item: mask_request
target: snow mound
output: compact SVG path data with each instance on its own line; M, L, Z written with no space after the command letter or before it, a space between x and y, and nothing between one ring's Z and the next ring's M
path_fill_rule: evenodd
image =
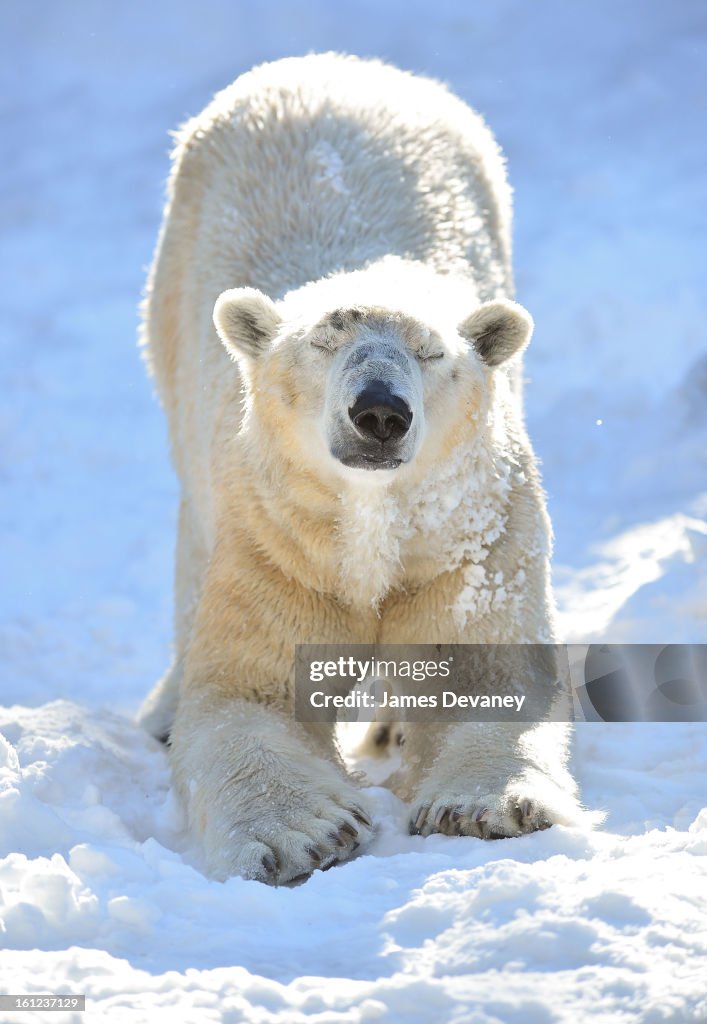
M558 604L558 629L565 642L588 642L595 638L616 643L644 642L650 636L656 620L662 617L670 622L671 643L695 643L695 624L702 622L707 628L707 525L704 520L678 513L663 519L634 527L596 547L597 562L579 571L560 566L556 571L555 593Z

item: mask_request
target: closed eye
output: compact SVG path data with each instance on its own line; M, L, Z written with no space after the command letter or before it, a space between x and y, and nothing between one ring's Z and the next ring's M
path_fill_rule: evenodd
M427 352L423 351L421 352L417 352L417 358L422 362L426 362L440 359L444 357L444 352Z
M316 340L312 340L311 343L312 347L323 351L329 354L333 354L338 346L333 341L333 339L321 338Z

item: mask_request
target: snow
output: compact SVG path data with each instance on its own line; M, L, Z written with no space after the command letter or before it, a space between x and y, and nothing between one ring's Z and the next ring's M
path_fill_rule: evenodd
M172 566L177 490L168 462L165 428L134 346L137 302L159 223L169 130L202 107L215 90L257 61L329 47L372 55L445 79L486 116L508 155L516 202L515 261L518 296L537 321L526 364L528 425L543 468L556 535L555 573L561 622L568 641L691 642L704 640L707 615L705 446L707 430L705 97L707 13L699 0L583 4L398 0L331 5L326 0L126 4L30 0L5 7L1 69L6 156L0 189L3 218L1 462L0 713L0 990L14 992L85 991L94 1020L236 1022L440 1021L513 1024L707 1021L706 725L580 725L574 763L587 807L607 811L606 824L592 832L561 828L498 843L403 834L404 806L379 785L371 789L381 829L369 853L291 890L233 879L221 885L204 878L170 787L165 753L129 719L169 659ZM336 154L322 154L322 176L337 188ZM0 1013L0 1020L20 1024L55 1015Z
M317 179L319 183L327 186L334 191L345 195L350 192L342 177L344 166L341 156L332 146L322 139L313 149L313 153L319 166L320 172Z

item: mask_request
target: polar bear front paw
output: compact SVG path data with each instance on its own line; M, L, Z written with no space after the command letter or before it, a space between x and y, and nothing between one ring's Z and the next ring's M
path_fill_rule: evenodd
M346 807L333 805L329 807L319 807L316 812L300 813L298 819L287 821L270 821L261 828L250 826L245 830L237 825L230 835L234 841L233 872L245 878L258 880L275 885L298 883L305 880L317 869L325 870L349 858L372 838L373 826L369 816L358 804Z
M530 781L509 784L500 793L482 786L472 795L459 792L447 794L430 799L423 795L413 804L409 828L410 834L427 836L436 833L452 836L470 836L485 839L497 839L517 836L547 829L553 824L576 824L581 813L573 793L565 792L547 780L537 783Z
M266 800L256 813L248 807L221 807L218 824L208 827L204 836L208 868L217 877L225 878L234 875L275 885L291 884L303 881L317 869L324 870L352 857L357 850L367 844L373 836L373 821L360 791L343 783L335 791L322 787L321 791L305 795L293 791L287 799L270 803Z

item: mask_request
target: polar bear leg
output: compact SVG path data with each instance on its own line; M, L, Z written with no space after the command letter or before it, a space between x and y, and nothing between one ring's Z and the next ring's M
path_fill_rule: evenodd
M169 740L171 730L175 719L179 697L181 680L183 673L182 660L177 660L153 688L143 702L138 712L137 718L138 724L159 741L165 743Z
M208 873L223 879L235 874L273 884L284 884L305 878L313 871L346 859L373 837L372 819L363 793L338 765L319 756L323 738L318 743L305 731L276 710L237 699L212 701L208 695L181 698L171 739L171 758L176 785L187 811L190 827L202 837Z
M565 723L520 724L494 723L462 723L444 727L416 724L406 727L405 757L409 770L406 786L411 802L410 830L414 834L468 835L483 838L501 838L540 830L554 824L577 824L582 815L575 784L567 769L570 726Z
M137 720L142 727L161 742L166 742L169 738L176 714L183 673L183 659L190 637L197 605L208 560L208 549L198 525L198 520L189 502L183 498L180 504L176 552L175 597L174 623L175 627L175 654L173 664L148 694L138 713Z

